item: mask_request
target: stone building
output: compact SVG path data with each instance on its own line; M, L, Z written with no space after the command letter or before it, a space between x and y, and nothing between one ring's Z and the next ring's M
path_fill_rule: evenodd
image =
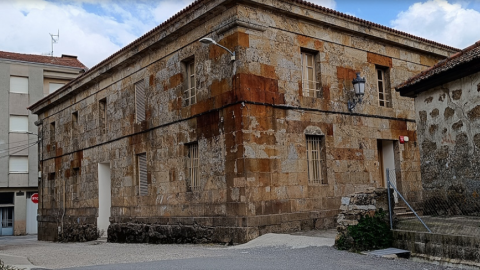
M38 162L37 129L34 124L37 119L36 115L31 114L27 109L28 105L39 100L84 72L85 66L74 56L64 55L57 57L15 53L0 51L0 108L0 235L14 235L33 234L37 233L37 205L30 200L31 195L38 192L37 188L39 175L38 170Z
M95 230L108 231L108 241L127 242L245 242L263 233L332 227L343 196L359 190L384 186L383 168L396 168L400 179L420 180L419 151L414 143L400 145L397 140L401 134L416 139L413 99L399 96L391 87L454 53L456 49L385 27L302 1L226 0L200 0L193 4L102 62L55 93L29 107L42 121L38 131L44 135L43 148L39 239L87 240L97 237ZM350 112L346 104L353 99L352 81L357 71L367 79L364 100ZM226 49L198 42L203 37L209 37L236 53L234 62Z
M445 60L409 79L397 87L397 91L403 96L415 98L415 104L418 136L421 158L421 174L424 193L424 213L439 215L480 215L480 158L480 54L480 41Z

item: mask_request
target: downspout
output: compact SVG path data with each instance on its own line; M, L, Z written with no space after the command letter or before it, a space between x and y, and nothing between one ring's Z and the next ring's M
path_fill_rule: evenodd
M65 192L66 180L64 180L63 183L63 209L61 225L62 227L62 237L64 237L64 222L65 210L66 196Z

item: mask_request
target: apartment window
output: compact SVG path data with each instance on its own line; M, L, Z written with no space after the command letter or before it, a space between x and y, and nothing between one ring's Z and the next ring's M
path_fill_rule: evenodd
M22 116L10 115L10 132L28 132L28 116Z
M145 106L146 102L145 89L145 85L144 80L138 81L140 82L135 83L135 102L136 122L139 123L146 120L146 113Z
M186 74L187 82L185 86L186 90L184 91L185 105L188 106L196 103L197 101L196 81L195 78L195 69L194 60L190 60L187 62L185 62Z
M14 204L14 192L0 192L0 204Z
M50 94L56 91L65 85L66 84L60 83L49 83L49 94Z
M315 55L311 53L305 52L301 52L302 62L302 90L303 96L310 97L320 97L319 84L316 79L316 72Z
M28 156L10 156L9 159L9 172L12 173L28 173Z
M50 141L51 143L55 142L55 122L52 122L50 125Z
M187 158L187 174L188 172L187 186L189 190L195 190L199 188L200 187L199 174L199 168L198 147L198 143L192 143L187 145L188 149Z
M15 93L28 94L28 78L26 77L17 77L11 76L10 79L10 92Z
M0 212L1 220L1 224L3 228L9 227L13 227L13 213L14 215L13 207L2 207L4 208L0 208L1 214Z
M106 124L107 126L106 117L107 112L106 109L106 98L99 100L99 126L100 132L101 134L105 134L106 130Z
M137 166L138 170L139 190L139 194L142 196L148 195L148 191L147 172L147 162L146 153L142 153L137 155Z
M378 100L378 102L379 106L386 107L391 107L391 97L389 79L389 75L388 68L378 67L376 68L377 78Z
M316 184L327 184L326 173L326 167L325 160L326 154L325 147L324 136L307 135L307 155L308 173L308 177L309 183Z

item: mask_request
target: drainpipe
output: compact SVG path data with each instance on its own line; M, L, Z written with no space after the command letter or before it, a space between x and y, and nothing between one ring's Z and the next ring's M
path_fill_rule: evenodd
M63 205L62 222L61 224L62 228L62 235L64 238L64 222L65 210L66 196L65 192L66 180L64 180L63 183Z

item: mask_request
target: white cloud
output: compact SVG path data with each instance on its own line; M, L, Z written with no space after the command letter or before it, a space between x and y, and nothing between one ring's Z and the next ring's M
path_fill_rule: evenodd
M54 45L54 55L69 54L78 56L79 60L89 67L95 65L167 19L190 4L194 0L165 0L158 3L147 0L134 2L130 1L120 1L107 0L99 3L89 0L75 0L59 2L54 2L43 0L34 0L26 1L19 0L15 1L0 1L2 33L0 37L0 50L33 54L44 54L50 52L51 46L49 33L55 34L60 30L60 41ZM89 8L84 7L89 4Z
M2 29L0 37L0 50L22 53L37 54L50 53L51 46L49 33L55 34L60 30L60 38L58 43L54 45L54 55L59 56L63 54L77 55L79 60L83 62L86 66L91 67L95 65L175 14L193 2L195 0L163 0L159 1L143 0L105 0L101 1L93 0L22 0L0 1L0 9L3 13L0 17L0 24ZM335 8L335 0L310 0L310 2L330 8Z
M465 3L450 3L445 0L430 0L425 2L412 4L407 11L403 11L398 14L396 19L390 22L393 28L452 46L460 48L466 47L480 40L480 33L478 30L478 22L480 22L480 12L475 10L466 8Z
M318 5L328 8L333 9L335 9L336 5L336 1L334 0L306 0L306 1L317 4Z

